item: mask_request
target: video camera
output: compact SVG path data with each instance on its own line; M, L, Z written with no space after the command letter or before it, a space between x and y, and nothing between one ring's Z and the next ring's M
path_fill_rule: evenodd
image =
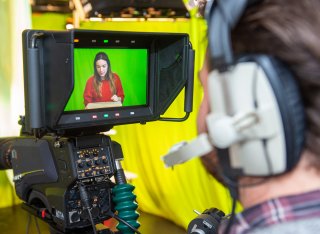
M157 120L172 121L184 121L192 110L194 54L187 34L149 33L79 30L61 31L26 30L23 34L23 48L25 91L25 116L20 119L22 136L0 139L0 169L13 168L16 193L24 202L24 206L28 211L47 222L55 233L89 233L96 224L114 216L119 222L117 228L120 233L135 233L139 227L136 199L132 192L134 187L127 182L120 162L123 158L120 144L111 140L109 136L101 134L116 125L135 123L144 123ZM124 98L115 105L112 101L100 100L86 105L85 94L90 77L94 79L94 72L98 70L95 56L99 53L105 53L109 59L106 70L112 70L111 76L119 78L123 90ZM162 116L183 88L185 88L185 116L181 118L166 118ZM102 89L97 81L91 81L96 92ZM109 78L104 81L109 85L113 82Z

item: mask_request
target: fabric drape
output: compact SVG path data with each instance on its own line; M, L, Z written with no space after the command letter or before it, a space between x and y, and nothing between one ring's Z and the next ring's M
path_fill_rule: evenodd
M138 22L83 22L80 27L85 29L156 32L175 32L188 33L193 47L196 51L195 64L194 104L192 113L187 121L179 123L175 122L150 122L145 125L133 124L114 127L116 134L110 137L122 145L124 156L123 166L125 170L135 173L138 177L130 181L137 188L133 191L137 196L137 201L141 210L167 218L186 229L188 223L197 215L192 211L195 209L201 212L207 208L216 207L228 213L231 209L231 200L226 189L222 186L206 172L199 159L195 159L173 168L165 168L161 158L175 144L182 141L188 141L196 137L196 116L203 93L197 74L202 65L207 44L206 37L206 26L204 20L193 18L189 20L169 22L154 22L150 21ZM64 29L65 15L51 14L33 15L33 29ZM1 196L0 205L11 205L13 200L2 201L13 194L4 172L0 172L0 188ZM164 116L171 116L180 117L184 116L183 109L184 99L183 91L170 107ZM6 83L10 87L12 78L7 77ZM1 92L7 92L7 95L12 94L8 92L1 87ZM10 40L5 37L1 37L1 40ZM7 102L4 108L10 108ZM53 25L53 21L58 23ZM1 75L3 71L1 66Z
M24 100L23 77L22 50L21 34L24 29L31 27L31 9L28 0L5 0L0 2L0 22L1 26L0 47L0 127L0 137L14 136L18 136L20 131L20 127L18 124L19 115L24 115ZM12 170L8 170L6 171L0 171L0 207L4 207L21 202L16 196L11 184L12 178Z

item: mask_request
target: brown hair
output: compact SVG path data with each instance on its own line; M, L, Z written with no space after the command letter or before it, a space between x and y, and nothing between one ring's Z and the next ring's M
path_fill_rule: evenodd
M113 74L111 68L111 64L109 59L106 53L102 52L100 52L96 54L94 61L94 81L93 85L95 90L99 97L103 96L102 95L101 90L102 83L101 82L101 78L96 68L96 62L99 60L103 60L107 62L108 68L105 79L110 83L110 88L112 92L112 94L116 94L116 88L115 86Z
M319 44L320 36L320 17L319 13L320 5L320 1L316 0L266 0L248 10L233 32L232 36L233 40L234 50L237 53L247 52L252 53L263 53L270 54L278 58L288 65L293 72L300 86L305 108L307 122L306 143L306 147L314 153L320 156L320 48Z

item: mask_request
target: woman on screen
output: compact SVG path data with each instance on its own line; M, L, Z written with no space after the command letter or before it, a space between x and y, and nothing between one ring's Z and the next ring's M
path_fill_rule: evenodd
M90 77L87 81L83 96L84 96L84 102L86 109L120 106L122 105L124 98L124 94L121 82L119 77L116 73L112 73L110 61L106 53L100 52L96 54L94 61L94 75Z

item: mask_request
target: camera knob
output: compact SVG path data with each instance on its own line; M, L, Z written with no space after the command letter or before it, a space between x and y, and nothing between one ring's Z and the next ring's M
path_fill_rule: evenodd
M72 222L73 223L80 221L80 214L79 216L78 212L75 212L71 214L70 219Z

